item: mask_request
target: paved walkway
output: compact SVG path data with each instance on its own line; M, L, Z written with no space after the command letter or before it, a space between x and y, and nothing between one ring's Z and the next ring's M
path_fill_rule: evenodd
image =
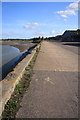
M29 90L27 91L26 92L21 103L21 107L17 113L16 116L16 118L77 118L78 116L78 97L77 99L78 93L78 55L71 51L62 47L58 44L44 41L41 46L41 49L34 67L34 72L30 86ZM73 49L74 49L74 47L70 48ZM70 47L72 46L68 46L68 48ZM77 48L76 49L77 51Z

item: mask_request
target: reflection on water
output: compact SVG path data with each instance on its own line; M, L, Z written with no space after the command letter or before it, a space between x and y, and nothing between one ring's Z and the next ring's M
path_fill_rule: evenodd
M0 82L2 79L3 74L2 73L7 73L8 70L10 66L11 65L9 64L8 64L9 66L5 65L8 63L9 63L9 61L10 61L19 55L20 55L20 50L17 48L7 45L0 45ZM7 67L2 67L5 66ZM13 63L12 62L12 64L13 64ZM6 68L7 68L7 69L6 70ZM3 71L4 71L5 72L3 72Z
M20 50L17 48L7 45L1 45L3 46L0 45L1 48L2 46L2 51L0 51L0 59L1 59L2 56L2 64L0 60L0 63L0 67L8 62L12 59L19 55L20 54Z
M20 43L16 43L18 42L14 43L14 45L27 45L25 46L29 45L25 43L24 44Z
M14 45L26 45L26 46L34 43L21 43L15 42Z
M31 47L27 50L21 53L20 52L17 48L11 46L5 45L5 47L6 49L4 50L2 46L2 52L3 50L4 52L1 53L3 54L4 53L6 55L2 55L2 62L3 60L4 62L5 63L0 66L0 81L5 78L8 73L12 71L15 66L26 57L26 55L30 54L30 53L37 45L37 44ZM5 50L7 51L5 53ZM2 71L2 75L1 73ZM4 57L4 60L3 59Z

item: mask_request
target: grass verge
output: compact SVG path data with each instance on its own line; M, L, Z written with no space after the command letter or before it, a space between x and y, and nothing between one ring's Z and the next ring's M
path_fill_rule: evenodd
M29 64L25 69L25 71L21 79L17 85L16 86L12 95L11 96L11 97L6 104L4 110L2 114L2 119L6 118L10 119L11 118L15 118L16 114L16 113L19 109L20 107L20 103L25 93L25 90L26 92L29 88L30 83L32 74L33 74L33 67L36 60L38 54L40 50L40 46L39 45L39 49L37 53L36 51L32 59Z

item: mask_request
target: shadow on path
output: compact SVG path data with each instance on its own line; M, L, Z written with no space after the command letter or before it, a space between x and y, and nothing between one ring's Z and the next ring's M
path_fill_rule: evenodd
M73 46L80 47L80 43L65 43L61 45L68 45Z

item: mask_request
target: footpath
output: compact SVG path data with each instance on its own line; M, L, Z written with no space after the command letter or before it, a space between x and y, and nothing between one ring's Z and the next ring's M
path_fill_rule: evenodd
M16 115L16 118L78 118L78 55L73 52L63 48L61 46L57 45L54 43L43 41L41 45L41 49L39 53L35 64L33 69L34 75L33 73L32 79L29 90L27 91L26 92L20 104L21 107L20 108Z

